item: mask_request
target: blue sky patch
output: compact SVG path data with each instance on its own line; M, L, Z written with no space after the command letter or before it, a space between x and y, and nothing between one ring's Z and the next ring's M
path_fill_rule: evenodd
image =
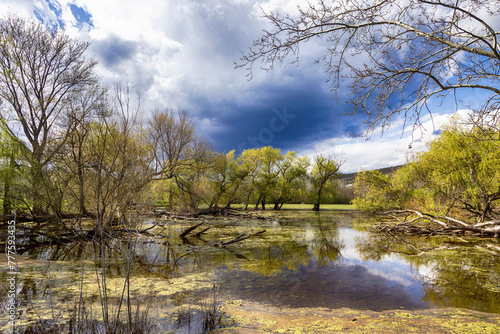
M93 27L92 15L89 14L85 9L73 4L68 5L70 6L71 11L77 22L75 26L79 29L81 30L84 26L84 24L86 24L91 27Z

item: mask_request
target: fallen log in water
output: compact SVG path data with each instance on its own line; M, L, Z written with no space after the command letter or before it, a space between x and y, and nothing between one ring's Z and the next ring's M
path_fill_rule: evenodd
M206 227L208 228L205 228L202 230L192 235L195 237L199 237L200 236L208 230L210 229L210 227Z
M388 224L386 223L377 225L373 229L383 232L398 232L408 234L433 234L445 235L466 234L476 236L491 237L500 238L500 220L495 221L483 222L472 225L454 218L443 216L443 217L425 213L414 210L391 210L383 213L397 220L397 224ZM424 226L419 225L420 222L426 222Z
M205 220L187 228L179 234L179 238L180 236L181 238L186 236L191 232L197 228L205 223Z
M243 233L239 235L235 238L231 240L219 243L213 244L213 246L221 248L227 245L242 241L251 237L257 236L261 236L262 234L266 232L266 230L263 230L258 232L247 235L246 235Z

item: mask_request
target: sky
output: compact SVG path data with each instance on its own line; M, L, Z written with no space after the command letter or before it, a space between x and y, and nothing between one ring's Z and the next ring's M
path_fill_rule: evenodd
M336 101L327 83L324 65L314 62L325 50L321 41L313 41L302 48L300 65L286 63L268 72L255 68L250 81L244 68L235 69L235 63L269 24L262 16L261 8L286 13L294 13L298 4L304 5L306 1L294 0L197 0L140 0L0 0L0 13L10 13L39 20L52 27L63 27L68 35L91 43L88 55L98 61L98 72L104 83L109 84L119 82L128 86L140 96L141 112L146 115L156 109L171 108L188 111L195 120L198 133L206 137L219 152L245 149L270 145L282 149L283 153L290 150L296 151L298 155L335 154L342 163L341 171L347 173L402 164L414 153L425 148L425 143L434 137L455 111L454 107L439 106L433 116L425 115L424 133L412 134L411 129L404 129L403 121L395 119L391 128L382 135L378 131L368 140L353 137L351 133L362 133L361 119L343 115L351 110L347 100L347 87L341 87ZM472 94L470 99L480 99Z

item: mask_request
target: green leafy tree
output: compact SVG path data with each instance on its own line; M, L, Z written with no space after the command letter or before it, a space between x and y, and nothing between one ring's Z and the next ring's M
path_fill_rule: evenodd
M238 157L237 162L241 169L243 171L247 174L245 184L244 182L243 188L246 193L245 200L245 209L247 209L249 204L252 197L256 191L256 187L258 178L259 160L259 149L247 149L242 152Z
M316 195L315 202L313 209L315 211L319 211L322 197L325 185L329 182L333 180L339 173L339 169L341 165L333 156L323 155L319 154L314 159L313 168L311 174L311 176L315 190Z
M173 180L177 189L174 189L181 204L184 208L192 210L197 210L200 204L209 205L213 193L209 184L210 172L214 155L212 145L203 138L196 138L187 150L183 159L179 161L177 171L173 176Z
M256 210L260 204L264 211L267 200L270 198L272 191L277 184L278 183L281 166L284 156L279 149L268 146L266 147L249 149L242 152L239 158L242 168L247 170L249 173L249 179L248 177L250 191L247 198L247 202L252 194L255 198Z
M290 150L279 163L278 170L278 179L271 193L272 200L275 204L273 209L280 210L284 204L293 201L299 197L300 192L304 187L305 178L307 174L307 169L310 164L307 157L297 157L296 152Z
M26 171L26 161L23 160L25 147L17 138L11 137L8 131L0 130L0 176L2 191L2 206L4 216L11 214L15 207L24 207L22 200L18 195L26 185L23 181Z
M429 150L420 155L418 164L424 169L427 175L427 186L433 189L443 198L446 212L461 210L465 210L469 216L477 217L480 223L486 219L493 219L497 217L498 201L500 197L500 146L500 141L490 139L496 135L489 130L476 127L465 127L452 122L438 138L429 144Z
M356 198L353 200L353 204L358 208L365 211L374 212L380 212L395 207L394 198L391 193L391 180L389 175L385 175L378 170L373 170L371 171L363 171L357 174L354 185Z
M243 194L241 190L248 175L249 175L249 171L244 164L239 164L235 155L235 151L233 150L227 153L223 153L215 154L214 157L211 169L211 182L214 193L212 200L210 204L210 208L218 208L222 201L224 208L227 208L238 200L243 198Z
M357 197L353 202L358 208L369 211L376 212L392 209L411 209L442 216L447 216L451 213L462 218L475 220L480 223L488 219L497 219L499 215L498 211L500 196L500 141L490 139L496 135L490 128L484 128L459 125L455 120L444 130L438 138L429 143L427 151L417 154L414 161L400 168L389 175L384 175L379 171L367 171L359 173L356 178L355 187L355 193Z

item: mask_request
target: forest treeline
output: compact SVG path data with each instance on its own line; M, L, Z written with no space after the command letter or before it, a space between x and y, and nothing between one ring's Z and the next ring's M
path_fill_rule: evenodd
M60 31L48 31L44 25L12 16L0 19L0 170L2 211L6 220L15 212L37 221L48 220L64 225L65 217L92 218L105 226L121 215L133 204L142 203L165 206L172 210L222 209L236 203L259 206L264 210L269 203L277 210L285 203L299 202L316 203L315 210L323 202L348 202L349 198L336 195L334 178L339 174L340 163L333 156L319 155L311 161L292 152L284 154L278 148L268 147L248 149L237 155L235 151L218 153L208 141L196 133L194 122L188 112L164 108L151 111L141 111L140 101L121 83L108 88L101 83L96 73L97 63L85 55L89 44L72 39Z

